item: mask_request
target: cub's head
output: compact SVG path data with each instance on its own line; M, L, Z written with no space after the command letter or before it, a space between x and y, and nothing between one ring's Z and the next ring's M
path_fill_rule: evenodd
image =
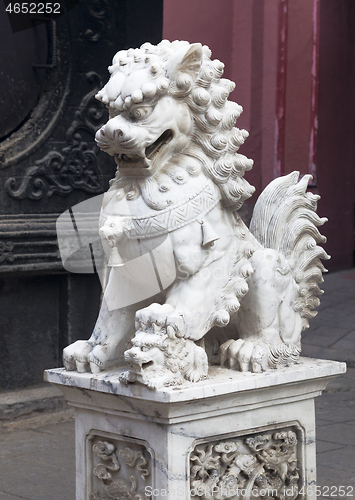
M137 381L151 388L154 388L171 385L179 385L184 381L184 377L193 364L193 357L191 354L193 342L179 337L172 339L167 334L161 333L150 333L146 331L139 330L131 341L133 346L124 353L124 358L130 368L126 379L131 382Z
M170 42L165 40L156 46L146 43L139 48L120 51L114 57L112 65L109 69L112 77L96 97L108 106L110 120L96 133L96 141L101 149L114 156L120 177L151 176L155 177L164 170L169 170L177 164L184 167L184 158L188 157L185 163L190 164L193 157L203 172L215 182L221 191L223 204L233 210L238 209L246 198L250 197L254 190L243 177L245 170L252 169L253 161L236 152L249 134L236 128L235 124L242 111L242 107L228 100L228 95L235 87L234 83L222 77L224 66L219 60L211 60L211 52L207 46L180 41Z
M132 373L147 377L152 373L156 374L161 372L165 365L166 353L166 349L164 343L166 336L142 332L140 330L132 340L133 347L128 350L124 354L125 360L128 364Z

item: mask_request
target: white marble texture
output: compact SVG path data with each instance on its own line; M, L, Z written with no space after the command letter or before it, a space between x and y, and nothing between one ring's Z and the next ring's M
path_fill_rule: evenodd
M298 359L301 351L301 335L319 302L323 266L320 260L329 258L319 244L326 240L317 229L327 220L316 215L318 196L306 191L310 175L299 180L299 171L271 181L256 203L249 230L238 215L238 210L255 189L244 179L244 171L252 169L253 161L238 152L249 133L235 126L243 108L227 99L236 85L223 77L224 63L213 58L209 48L198 43L165 40L156 46L146 43L139 48L120 51L113 57L109 81L95 96L108 107L109 120L96 134L97 146L115 158L117 173L104 197L100 217L100 233L111 272L98 320L90 340L73 343L63 351L66 370L96 373L113 369L122 364L124 353L128 371L122 378L156 388L168 384L182 385L185 380L197 382L205 377L207 358L199 349L220 346L220 363L239 371L265 372L271 369L290 365ZM181 360L186 350L193 354L186 370Z
M210 367L208 379L196 383L186 382L181 387L169 387L152 390L139 384L123 385L118 380L120 371L97 374L68 372L63 369L46 370L45 379L61 389L67 400L76 410L77 500L100 500L105 498L142 500L148 498L175 500L215 499L226 500L231 497L220 488L225 484L249 488L242 498L258 498L261 486L256 483L257 472L264 482L275 476L291 488L289 498L295 498L300 488L314 484L316 478L314 398L322 393L329 380L345 372L345 363L301 358L298 365L261 374L238 372L219 367ZM210 484L215 488L212 497L208 488L203 495L193 495L195 487L208 484L202 473L205 469L209 471ZM261 470L263 462L277 469L273 477L265 469ZM308 491L307 500L316 499L315 493ZM212 473L213 467L218 469L219 473ZM250 497L250 489L254 490L254 495ZM211 467L211 461L219 466Z
M313 380L314 384L323 390L328 382L330 377L339 375L346 372L346 364L325 360L306 358L300 358L299 362L291 367L271 371L264 374L259 374L248 372L238 372L215 366L210 366L208 378L196 384L186 381L183 385L176 387L163 387L156 391L152 391L143 386L135 384L124 385L119 382L119 375L127 369L123 367L116 371L99 373L94 375L90 373L68 372L63 368L46 370L45 381L60 385L63 391L65 386L96 391L104 393L120 395L155 402L169 403L185 402L200 399L221 396L225 394L238 393L295 383Z

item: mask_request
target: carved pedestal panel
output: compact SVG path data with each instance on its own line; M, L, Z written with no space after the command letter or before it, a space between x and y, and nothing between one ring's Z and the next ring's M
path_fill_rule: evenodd
M87 438L88 463L91 468L89 480L93 481L89 488L92 500L108 500L114 498L121 498L139 500L143 500L146 488L151 487L151 474L153 459L152 453L148 449L147 443L137 440L126 438L117 439L117 437L106 434L97 434L94 430Z
M292 427L271 429L267 432L238 436L197 445L190 455L190 492L192 500L199 498L206 500L213 498L220 500L238 497L262 499L266 496L293 500L298 497L301 482L302 457L298 450L298 434L302 433L302 428Z
M314 398L325 388L329 380L345 371L345 363L301 358L300 364L263 374L241 373L223 368L210 367L208 378L196 384L185 382L182 386L151 390L139 384L124 385L119 382L120 371L96 375L68 372L63 369L48 370L45 375L47 380L59 386L68 402L76 408L77 500L140 500L144 499L193 500L237 500L274 498L280 500L315 499L316 465Z

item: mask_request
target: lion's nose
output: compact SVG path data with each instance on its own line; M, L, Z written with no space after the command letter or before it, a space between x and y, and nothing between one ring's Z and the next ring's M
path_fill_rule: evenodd
M100 129L100 134L101 138L108 138L109 140L113 140L121 138L125 136L127 132L126 128L123 124L119 124L115 118L113 118L107 122L107 124Z

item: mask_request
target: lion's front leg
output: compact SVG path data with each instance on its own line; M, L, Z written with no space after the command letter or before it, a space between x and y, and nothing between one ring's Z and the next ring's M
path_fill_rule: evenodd
M139 303L130 305L119 309L109 310L106 302L104 298L102 305L94 330L88 341L79 340L65 348L63 352L63 357L64 365L67 370L77 370L80 372L87 372L98 373L124 364L124 352L127 348L128 344L134 333L135 327L135 315L136 311L139 307L143 307L149 303L149 299Z
M224 326L230 321L228 310L239 307L239 303L235 295L227 299L224 295L225 286L230 276L233 259L230 259L228 254L224 254L222 258L211 263L186 279L177 279L168 291L165 305L153 304L142 310L136 312L136 330L148 331L154 333L159 333L163 330L172 338L176 336L195 341L202 339L207 332L214 326Z
M207 244L203 241L203 234L200 223L196 221L182 228L171 233L169 237L173 251L177 270L176 281L167 289L165 305L161 307L154 304L142 311L138 311L136 317L137 322L136 330L150 330L159 331L164 327L168 335L186 338L195 341L200 340L214 325L223 326L229 322L230 313L238 309L239 303L235 289L237 285L237 279L245 286L244 294L247 290L246 280L241 276L248 273L247 267L251 268L247 261L241 257L236 265L238 249L241 244L235 235L234 219L224 212L218 204L205 218L204 227L209 224L210 228L218 228L217 240ZM235 267L246 265L243 270ZM227 291L229 281L233 284ZM237 278L239 272L241 278Z
M128 341L132 335L134 328L134 317L136 308L132 306L110 311L108 308L105 300L104 300L93 332L88 341L79 340L65 348L63 352L63 357L64 365L67 370L77 370L80 372L89 372L96 373L119 365Z

